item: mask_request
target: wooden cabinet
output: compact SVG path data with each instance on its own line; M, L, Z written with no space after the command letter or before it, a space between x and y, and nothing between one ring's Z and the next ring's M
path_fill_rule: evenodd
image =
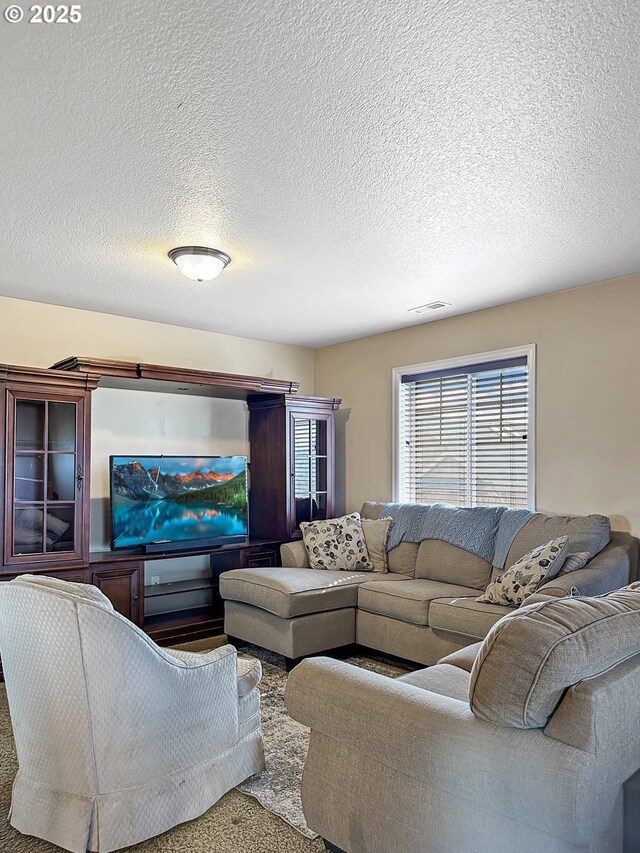
M143 627L143 589L144 567L142 562L135 561L128 563L104 563L92 564L90 568L90 582L100 589L109 599L117 611L135 624Z
M252 568L271 567L280 565L279 547L275 545L268 548L264 546L254 546L243 550L242 568Z
M297 382L146 364L70 357L49 370L0 364L0 582L30 571L99 586L117 610L160 642L172 643L223 632L223 603L219 595L218 577L224 570L279 565L279 543L300 536L300 521L325 518L334 515L335 413L341 401L334 398L297 397ZM164 555L89 553L89 503L91 392L101 383L106 387L215 397L247 401L250 413L250 537L247 543L210 550L210 576L144 587L145 561L178 556L177 551ZM144 601L155 602L145 614Z
M99 378L88 374L73 375L52 371L3 366L0 370L0 386L2 394L3 491L2 572L35 571L84 566L88 564L89 536L89 449L90 393Z
M45 576L55 578L69 582L78 583L88 583L87 571L82 569L76 569L78 570L64 571L47 571Z
M299 522L329 518L334 515L335 491L335 413L341 401L335 398L301 397L294 395L252 395L248 397L250 453L250 526L254 536L270 536L286 541L301 537Z

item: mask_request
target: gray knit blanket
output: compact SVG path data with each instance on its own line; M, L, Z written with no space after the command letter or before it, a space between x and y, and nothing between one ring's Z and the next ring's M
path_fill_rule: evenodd
M504 567L513 539L534 514L530 510L510 509L502 506L488 507L458 507L439 503L430 505L389 503L384 505L381 517L392 517L394 522L390 532L388 547L389 551L403 541L417 543L425 539L438 539L459 547L486 560L496 567Z

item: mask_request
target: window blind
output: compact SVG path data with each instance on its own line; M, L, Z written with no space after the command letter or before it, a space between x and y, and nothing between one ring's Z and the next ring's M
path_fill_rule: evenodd
M399 497L401 501L424 503L442 502L460 505L505 505L511 507L527 507L529 450L528 430L529 398L528 364L526 356L402 376L399 406Z

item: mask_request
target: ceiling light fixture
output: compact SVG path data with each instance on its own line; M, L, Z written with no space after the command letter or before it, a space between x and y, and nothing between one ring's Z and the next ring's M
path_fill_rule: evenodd
M214 280L232 260L229 255L219 250L200 246L186 246L172 249L167 253L183 274L189 279L200 282Z

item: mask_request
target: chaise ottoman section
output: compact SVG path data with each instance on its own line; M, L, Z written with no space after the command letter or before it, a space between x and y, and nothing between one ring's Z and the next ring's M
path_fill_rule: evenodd
M306 655L355 643L355 614L358 587L365 581L385 586L398 578L389 574L274 567L276 568L236 569L223 573L220 577L220 593L225 602L225 634L270 649L283 655L291 661ZM408 578L400 576L399 582L408 582Z
M332 571L316 569L262 568L258 569L236 569L223 573L220 577L220 594L223 599L246 603L282 618L289 618L314 613L356 607L358 586L369 577L370 573L360 572Z
M225 606L225 633L229 636L272 650L293 661L303 656L352 644L355 640L355 607L308 614L291 618L283 618L251 605L235 601L226 601Z

